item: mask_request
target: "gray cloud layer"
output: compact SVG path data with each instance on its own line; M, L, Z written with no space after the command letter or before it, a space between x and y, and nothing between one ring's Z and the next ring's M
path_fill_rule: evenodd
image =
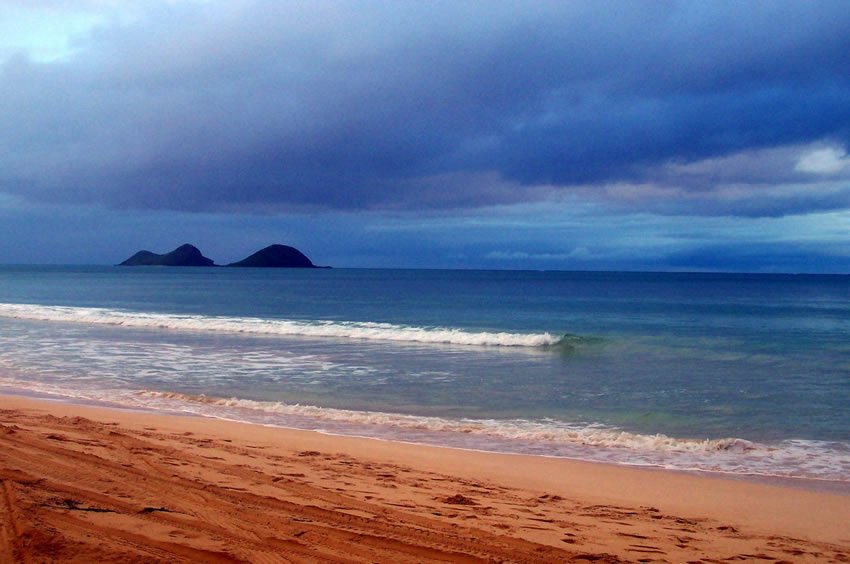
M33 62L23 54L3 62L0 73L0 190L35 200L105 204L121 208L274 212L289 209L409 209L467 207L545 199L576 191L621 205L664 213L779 215L850 206L850 165L819 172L793 167L808 150L850 147L850 11L843 2L781 2L706 4L689 2L381 3L242 2L154 4L132 21L105 24L77 40L75 55L50 63ZM61 2L50 4L61 15Z

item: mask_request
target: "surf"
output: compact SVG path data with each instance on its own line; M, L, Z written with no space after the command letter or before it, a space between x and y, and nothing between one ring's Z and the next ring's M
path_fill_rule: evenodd
M578 336L566 334L477 331L447 327L433 327L362 321L297 320L249 317L236 317L140 312L113 309L25 304L0 304L0 317L35 321L79 323L170 330L237 333L280 336L370 340L406 343L437 344L490 347L553 348L561 349L574 347L580 340Z

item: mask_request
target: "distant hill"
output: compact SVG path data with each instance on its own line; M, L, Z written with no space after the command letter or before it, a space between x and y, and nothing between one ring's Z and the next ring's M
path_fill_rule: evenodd
M230 267L251 267L274 268L317 268L308 257L298 250L289 246L278 244L273 244L256 252L243 260L226 265Z
M256 252L243 260L226 265L232 267L287 268L330 268L328 267L318 267L305 255L294 247L278 244L273 244ZM214 261L204 256L199 249L190 244L184 244L169 253L163 254L158 254L145 250L139 251L118 266L203 266L207 267L216 266Z
M199 249L190 244L185 244L168 253L164 254L158 254L144 250L138 252L126 260L119 264L119 266L199 266L206 267L215 266L214 261L204 256Z

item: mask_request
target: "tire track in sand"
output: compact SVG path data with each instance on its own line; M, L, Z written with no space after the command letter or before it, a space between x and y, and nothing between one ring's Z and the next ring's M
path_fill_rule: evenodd
M473 562L494 561L539 563L591 558L598 562L617 562L613 557L570 551L409 513L378 502L365 502L335 488L312 485L301 479L285 478L269 469L276 463L254 448L235 453L185 436L176 445L173 438L130 431L76 417L26 416L27 428L1 436L0 476L4 484L4 513L14 520L17 503L23 522L7 521L8 550L13 561L27 561L17 556L33 554L35 559L110 561L134 560L157 561L347 562ZM15 543L24 527L42 533L25 547ZM287 462L299 462L297 453Z

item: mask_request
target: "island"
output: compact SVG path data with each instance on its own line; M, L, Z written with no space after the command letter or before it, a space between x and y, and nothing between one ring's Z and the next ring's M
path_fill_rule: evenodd
M273 244L258 251L242 260L226 265L230 267L279 268L331 268L314 265L310 259L295 247L279 244ZM217 266L212 259L205 257L198 248L190 244L185 244L168 253L159 254L144 250L137 252L117 266L175 266L208 267Z
M183 244L171 252L164 254L159 254L144 250L138 252L126 260L119 264L119 266L182 266L205 267L215 266L214 261L204 256L198 248L190 244Z
M230 267L278 268L317 268L308 257L298 250L290 246L278 244L273 244L258 251L243 260L226 265Z

